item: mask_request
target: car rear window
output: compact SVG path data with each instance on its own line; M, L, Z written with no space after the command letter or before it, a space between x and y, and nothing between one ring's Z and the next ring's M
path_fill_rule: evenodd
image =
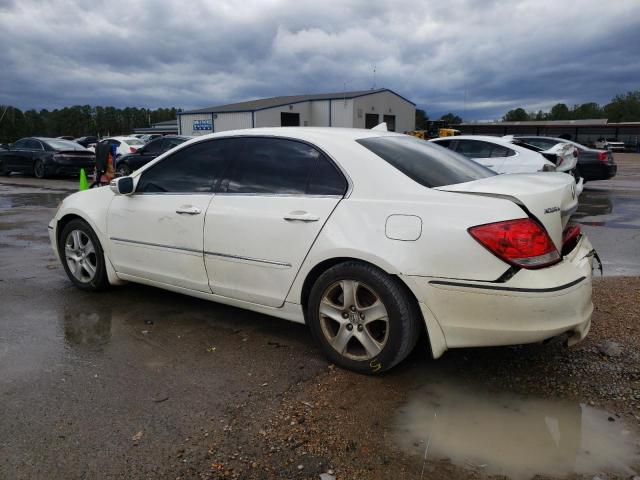
M356 140L360 144L384 160L421 185L431 188L467 182L495 175L493 171L446 148L433 143L409 136L390 136L388 137L374 137Z
M86 149L83 146L76 142L62 139L47 139L46 142L50 147L56 150L82 150Z

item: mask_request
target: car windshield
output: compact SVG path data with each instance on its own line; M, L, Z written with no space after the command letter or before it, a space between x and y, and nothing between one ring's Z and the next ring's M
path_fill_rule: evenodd
M620 141L616 138L607 138L606 141L611 142L618 142Z
M85 148L81 145L73 141L66 140L62 139L48 139L44 142L54 149L59 150L84 150Z
M138 145L141 146L145 144L143 141L137 138L126 138L122 140L129 145L134 145L134 146Z
M495 175L493 171L446 148L411 136L391 136L387 137L375 137L357 140L357 142L384 160L421 185L431 188L467 182Z

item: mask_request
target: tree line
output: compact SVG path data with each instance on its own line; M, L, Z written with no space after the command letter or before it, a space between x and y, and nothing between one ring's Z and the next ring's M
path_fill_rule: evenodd
M555 105L547 112L540 110L537 112L531 111L527 111L523 108L518 108L508 111L502 118L503 121L555 120L608 119L609 122L623 122L640 121L640 89L623 94L616 95L608 104L601 106L594 102L590 102L570 107L563 103L559 103Z
M88 135L105 136L131 133L134 128L147 127L154 123L176 119L177 113L181 110L174 107L153 109L131 107L121 108L110 106L101 106L79 105L52 110L42 109L38 111L34 109L23 111L14 107L0 105L0 143L10 143L24 137L32 136L55 137L67 135L75 138Z

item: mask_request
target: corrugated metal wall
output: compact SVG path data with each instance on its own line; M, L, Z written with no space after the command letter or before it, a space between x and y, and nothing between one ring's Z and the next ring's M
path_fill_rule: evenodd
M331 100L331 127L345 127L350 128L354 126L353 122L354 120L354 112L353 108L354 103L354 99L349 99L345 100ZM363 127L364 129L364 122Z
M353 127L358 128L365 128L365 116L367 113L379 115L379 122L384 122L384 115L395 116L395 131L401 133L415 129L415 106L394 94L386 91L360 97L354 98Z
M310 126L323 127L329 126L330 114L329 110L330 100L320 100L318 101L311 101L311 121Z
M281 113L299 113L300 117L300 126L312 126L310 101L287 105L255 111L255 127L281 127Z
M217 118L214 119L214 128L216 132L226 131L231 130L252 128L252 112L235 112L233 113L221 113L217 114Z

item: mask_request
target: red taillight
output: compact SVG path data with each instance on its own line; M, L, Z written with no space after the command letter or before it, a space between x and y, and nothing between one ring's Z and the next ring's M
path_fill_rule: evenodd
M607 163L608 159L608 153L604 151L600 151L599 153L598 151L599 160L604 163Z
M562 247L562 256L563 256L569 253L574 249L577 244L581 234L581 229L579 225L568 225L563 232Z
M130 147L132 146L128 147L130 148L130 153L136 153L137 151L138 150L134 147Z
M473 227L468 230L473 237L492 253L506 262L523 268L538 268L557 263L560 259L559 253L545 229L534 220L528 218L492 223Z

